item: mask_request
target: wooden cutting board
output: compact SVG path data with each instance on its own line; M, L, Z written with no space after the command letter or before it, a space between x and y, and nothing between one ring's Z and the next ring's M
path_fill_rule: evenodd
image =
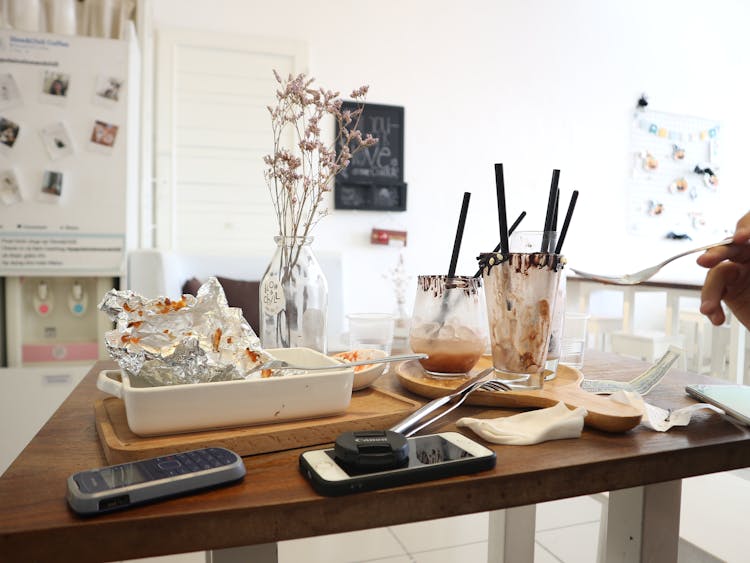
M242 456L285 450L335 442L337 435L347 431L373 429L386 429L394 425L420 406L419 402L385 390L370 387L353 393L349 407L344 414L322 418L198 432L163 436L140 437L129 430L124 402L112 396L95 402L96 429L107 461L113 464L159 456L209 446L227 447Z
M633 407L615 402L606 397L589 393L579 388L584 376L579 370L560 364L556 376L552 381L545 381L543 389L537 390L517 390L506 392L496 392L477 390L468 397L466 404L496 407L525 408L543 408L553 406L561 401L570 407L583 407L589 412L584 421L587 426L610 432L624 432L639 424L642 416L639 410ZM396 372L399 382L408 390L423 397L436 398L449 393L464 383L467 379L442 379L428 376L417 360L401 363ZM492 365L491 357L482 357L469 375L470 377Z

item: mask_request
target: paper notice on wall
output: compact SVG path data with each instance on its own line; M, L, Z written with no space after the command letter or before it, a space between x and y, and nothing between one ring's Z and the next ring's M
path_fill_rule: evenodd
M665 239L671 232L673 238L710 238L719 236L734 224L726 224L726 202L723 196L725 189L720 180L722 172L719 151L721 128L718 120L647 110L635 112L631 129L630 151L631 172L628 178L628 215L629 231L634 234Z
M0 275L28 275L34 273L47 273L58 274L67 272L116 273L122 271L125 247L125 240L123 235L77 235L59 234L27 235L0 235Z
M137 104L122 87L138 72L137 49L131 42L87 37L60 36L10 29L0 29L0 66L9 62L8 70L0 70L0 276L60 276L83 275L110 277L123 277L125 249L134 245L138 230L138 152L136 144L138 115ZM104 105L93 102L99 98L106 101Z

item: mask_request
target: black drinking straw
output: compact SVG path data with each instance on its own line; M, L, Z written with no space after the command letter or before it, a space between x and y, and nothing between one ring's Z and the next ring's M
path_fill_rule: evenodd
M508 233L507 224L506 209L505 192L503 167L502 163L495 163L495 175L498 213L498 217L500 236L500 252L505 255L509 253Z
M556 234L557 230L558 218L559 204L560 194L560 189L558 188L555 195L554 209L551 227L550 231ZM552 247L554 243L552 238L549 242L549 247L548 251L551 252L554 251Z
M448 277L454 277L460 248L469 205L469 201L471 196L471 192L464 192L463 200L455 239L453 249L451 260L448 273Z
M554 168L548 199L542 244L540 252L548 252L550 244L549 243L549 237L548 232L552 231L552 222L553 218L556 194L557 194L559 180L560 170Z
M523 219L526 215L526 211L522 211L521 213L515 221L508 230L509 237L513 233ZM493 250L495 253L499 251L502 243L498 243ZM475 278L480 276L482 271L481 267L474 275Z
M557 243L555 250L555 254L560 254L567 232L573 213L577 200L579 194L578 190L574 190L572 194L571 198L561 231Z
M508 230L509 237L515 230L526 215L526 211L522 211L518 217ZM501 247L501 243L497 243L499 244L493 249L493 252L498 252Z
M551 231L557 231L558 217L559 206L560 192L559 188L557 188L555 196L554 209L551 227Z

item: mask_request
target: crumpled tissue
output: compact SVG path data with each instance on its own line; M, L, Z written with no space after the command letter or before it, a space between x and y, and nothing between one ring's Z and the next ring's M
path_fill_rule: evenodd
M525 412L507 417L501 417L493 419L480 419L464 417L457 421L457 426L469 428L482 438L492 443L508 445L531 445L551 440L574 438L580 437L584 425L584 421L587 411L581 407L571 410L562 401L552 407Z
M644 401L643 397L638 392L621 390L611 394L610 399L614 401L632 406L638 409L643 413L642 424L655 431L664 432L675 426L686 426L689 424L693 414L698 410L705 409L711 410L723 415L725 414L723 410L713 405L705 403L697 403L680 409L672 410L663 409Z

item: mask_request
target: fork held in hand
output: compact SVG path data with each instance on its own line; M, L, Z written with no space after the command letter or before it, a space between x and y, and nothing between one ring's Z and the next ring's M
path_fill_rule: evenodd
M652 277L666 265L677 259L693 253L704 251L714 247L728 245L732 243L732 236L721 241L686 251L673 256L654 266L645 269L635 273L618 276L610 276L594 274L571 268L573 272L582 277L603 283L619 285L635 285L644 282Z

